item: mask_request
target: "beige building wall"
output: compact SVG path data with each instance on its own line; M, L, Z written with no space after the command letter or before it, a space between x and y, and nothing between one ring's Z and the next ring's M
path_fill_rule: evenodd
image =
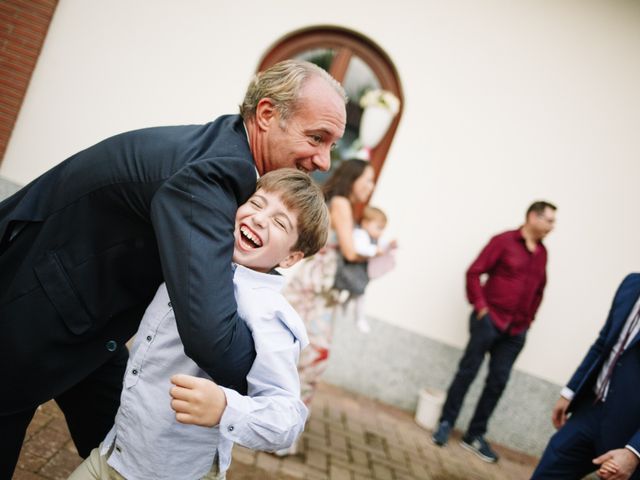
M631 1L610 2L589 0L395 1L381 7L364 0L345 1L329 0L309 8L295 1L125 0L61 0L5 157L0 174L22 185L73 153L117 132L156 125L206 122L220 114L235 113L249 79L263 53L285 33L311 25L328 24L351 28L377 42L395 62L405 91L405 111L372 202L389 212L391 233L399 239L398 267L392 274L371 284L367 311L377 319L458 348L467 340L467 306L464 294L464 270L493 233L518 226L530 201L545 198L559 205L557 229L547 240L550 256L546 297L516 368L555 383L564 383L598 332L617 284L627 272L640 269L640 187L640 3Z

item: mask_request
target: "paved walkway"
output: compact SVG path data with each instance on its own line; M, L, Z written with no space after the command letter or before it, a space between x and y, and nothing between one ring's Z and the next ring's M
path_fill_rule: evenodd
M496 464L487 464L458 446L459 435L454 435L448 446L439 449L430 442L430 433L417 426L409 413L345 391L330 385L322 384L313 403L312 414L302 438L300 452L296 455L282 459L263 452L256 452L236 446L233 453L234 461L227 476L228 480L288 480L297 479L320 480L406 480L410 479L439 480L524 480L529 478L537 459L495 445L502 459ZM14 480L64 480L80 461L70 439L63 416L54 403L50 402L41 407L30 426Z

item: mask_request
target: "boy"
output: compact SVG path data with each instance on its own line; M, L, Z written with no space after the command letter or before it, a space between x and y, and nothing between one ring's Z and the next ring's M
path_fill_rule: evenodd
M356 324L363 333L370 332L370 327L365 317L364 304L364 293L371 277L369 261L361 262L349 262L339 256L334 287L340 291L340 297L354 301L355 309ZM382 242L381 238L387 223L387 216L381 209L366 205L359 227L354 228L353 241L356 253L369 259L377 258L389 254L397 246L395 240L390 242Z
M288 268L304 257L315 254L326 242L328 229L328 213L321 190L308 175L293 169L280 169L266 174L259 179L256 193L237 210L234 232L234 288L239 314L251 329L256 348L256 358L247 378L249 396L242 396L233 390L221 387L210 381L218 395L217 409L206 412L214 417L212 428L185 424L191 422L180 416L189 400L183 381L176 382L176 377L191 378L186 375L177 375L171 381L184 385L172 388L173 401L169 396L169 378L178 373L209 379L205 372L184 354L165 284L161 285L144 315L130 354L120 406L113 427L101 445L69 478L75 480L90 478L163 479L200 479L212 469L218 480L223 478L231 460L231 452L234 441L252 449L271 450L285 448L293 443L304 427L308 411L299 397L299 381L296 366L300 351L309 342L302 321L280 293L285 277L269 274L276 267Z

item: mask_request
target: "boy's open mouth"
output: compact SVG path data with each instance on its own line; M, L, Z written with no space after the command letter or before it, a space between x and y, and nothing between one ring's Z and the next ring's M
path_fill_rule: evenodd
M251 248L260 248L263 244L262 239L252 230L246 225L242 224L239 229L241 234L240 238L242 245Z

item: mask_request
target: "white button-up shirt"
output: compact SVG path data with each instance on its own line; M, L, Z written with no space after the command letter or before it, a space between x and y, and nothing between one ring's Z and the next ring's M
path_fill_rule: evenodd
M113 427L103 442L102 455L112 450L107 462L128 480L147 479L199 479L209 472L217 456L219 472L225 472L230 465L233 442L258 450L275 450L289 447L303 430L308 411L300 399L300 389L297 365L300 350L308 344L306 330L300 318L280 293L285 281L284 277L256 272L238 265L234 274L235 295L239 314L251 328L257 356L248 375L248 396L243 396L232 390L223 388L228 403L218 426L210 428L178 423L170 404L170 377L178 372L210 379L184 352L165 284L161 285L143 317L130 353L120 405Z

